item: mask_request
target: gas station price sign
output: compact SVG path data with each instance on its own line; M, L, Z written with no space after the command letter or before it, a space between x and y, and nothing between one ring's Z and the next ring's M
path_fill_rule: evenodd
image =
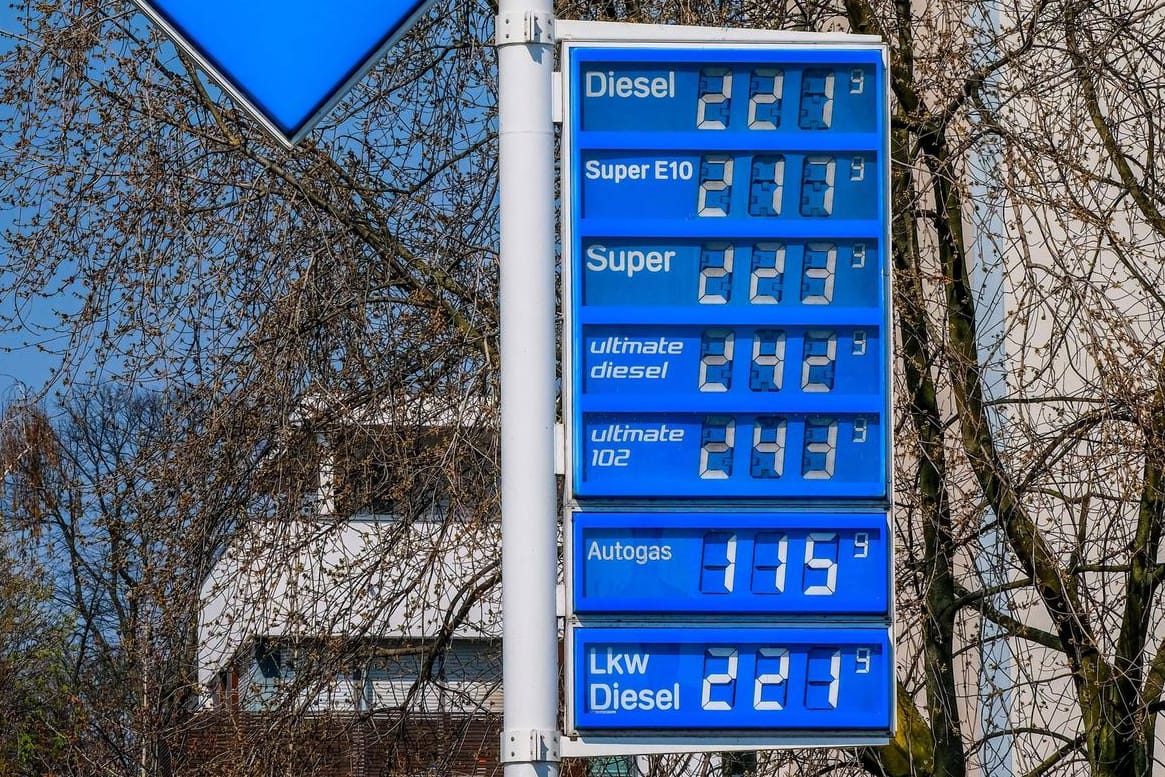
M567 734L598 745L634 737L705 744L883 743L894 729L890 499L890 376L888 123L883 46L867 39L860 45L602 44L565 46L563 151L564 407L566 434Z
M580 498L885 498L888 479L888 337L885 120L881 49L707 48L677 52L664 48L580 48L570 51L568 225L570 424L572 494Z

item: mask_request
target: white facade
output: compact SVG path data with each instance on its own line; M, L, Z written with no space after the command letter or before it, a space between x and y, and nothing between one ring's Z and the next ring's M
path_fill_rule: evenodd
M402 507L401 515L367 512L337 515L337 469L330 452L319 458L318 489L307 498L308 507L293 519L253 521L242 528L202 585L198 664L203 708L226 702L252 712L289 704L305 712L364 712L399 711L463 713L500 711L500 535L496 520L463 521L433 494Z

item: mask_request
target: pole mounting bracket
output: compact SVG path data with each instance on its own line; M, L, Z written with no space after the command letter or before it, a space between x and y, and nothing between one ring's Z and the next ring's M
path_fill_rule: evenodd
M556 731L525 729L514 729L502 731L500 752L502 764L519 763L560 762L560 733Z
M555 40L553 14L531 10L498 13L495 24L495 45L532 44L553 44Z

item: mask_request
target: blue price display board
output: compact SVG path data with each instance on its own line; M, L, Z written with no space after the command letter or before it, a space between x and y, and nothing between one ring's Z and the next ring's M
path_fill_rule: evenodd
M573 608L575 613L680 613L721 615L762 613L787 616L805 614L883 617L889 609L890 581L887 513L883 512L853 513L665 513L577 513L573 515Z
M892 600L888 121L883 46L866 38L859 45L567 45L563 150L564 404L568 446L565 564L567 586L567 733L589 744L730 745L878 744L892 735L895 723Z
M893 725L892 695L885 691L894 681L888 630L884 626L821 630L805 628L659 628L653 629L579 628L573 634L575 725L579 730L618 731L683 729L819 731L889 733Z
M889 408L884 74L880 49L690 48L572 48L567 150L570 423L572 495L581 498L886 498L889 464L887 423Z

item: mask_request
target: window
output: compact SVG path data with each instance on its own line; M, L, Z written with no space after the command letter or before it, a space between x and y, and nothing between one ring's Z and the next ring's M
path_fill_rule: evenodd
M607 756L588 759L588 777L633 777L636 773L634 756Z
M265 639L260 639L256 641L254 652L256 665L262 678L266 680L280 679L282 667L282 658L280 649Z
M753 751L744 751L742 752L726 752L722 754L722 777L750 777L756 774L758 764L757 753Z

